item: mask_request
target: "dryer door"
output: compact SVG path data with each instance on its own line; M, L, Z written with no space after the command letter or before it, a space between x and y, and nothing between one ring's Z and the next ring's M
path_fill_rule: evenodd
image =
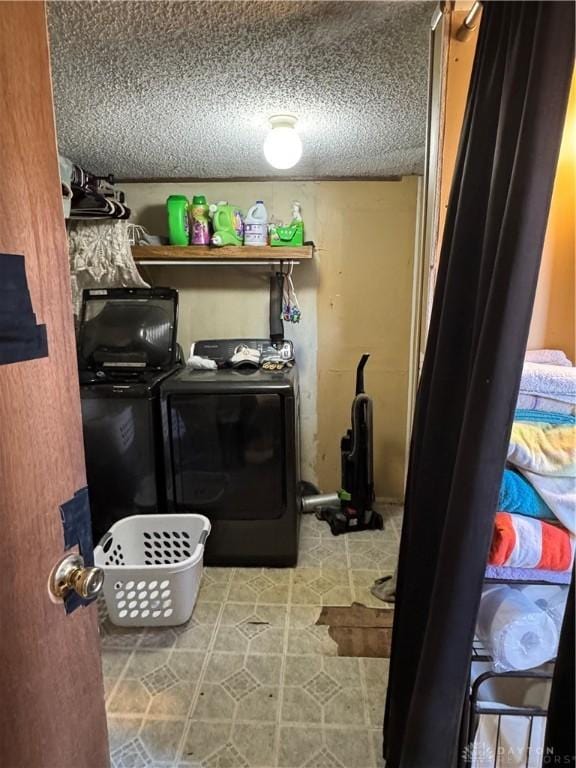
M260 520L278 518L284 514L286 506L284 399L280 394L247 394L174 394L169 397L169 416L172 456L172 477L175 511L197 511L207 515L212 520Z

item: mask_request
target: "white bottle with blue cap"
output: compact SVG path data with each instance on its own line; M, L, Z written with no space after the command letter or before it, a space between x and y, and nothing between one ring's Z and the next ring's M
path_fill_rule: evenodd
M252 246L264 246L268 244L268 215L265 207L263 201L259 200L248 210L244 224L244 244Z

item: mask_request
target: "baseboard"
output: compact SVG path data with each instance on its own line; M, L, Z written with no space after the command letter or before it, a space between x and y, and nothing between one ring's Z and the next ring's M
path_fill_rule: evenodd
M404 498L392 497L376 497L376 504L387 504L404 505Z

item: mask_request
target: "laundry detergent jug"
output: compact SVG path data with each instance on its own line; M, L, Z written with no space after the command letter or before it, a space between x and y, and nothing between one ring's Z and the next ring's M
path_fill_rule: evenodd
M212 217L213 234L211 240L212 245L216 246L237 245L242 245L243 241L244 227L243 217L240 209L223 201L210 205L210 213Z
M263 202L264 201L258 200L255 205L250 208L246 216L244 226L244 244L252 246L265 246L268 242L268 214Z
M171 245L183 246L187 246L189 242L188 200L186 196L180 195L172 195L167 198L167 209L168 221L169 241Z
M210 245L210 230L209 207L204 195L194 195L190 209L191 241L192 245Z

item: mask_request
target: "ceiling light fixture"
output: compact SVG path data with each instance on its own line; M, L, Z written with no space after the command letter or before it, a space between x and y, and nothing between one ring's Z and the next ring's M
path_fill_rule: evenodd
M286 170L296 165L302 156L302 142L295 128L298 119L292 115L274 115L269 118L271 128L265 139L263 148L266 159L270 165L277 169Z

